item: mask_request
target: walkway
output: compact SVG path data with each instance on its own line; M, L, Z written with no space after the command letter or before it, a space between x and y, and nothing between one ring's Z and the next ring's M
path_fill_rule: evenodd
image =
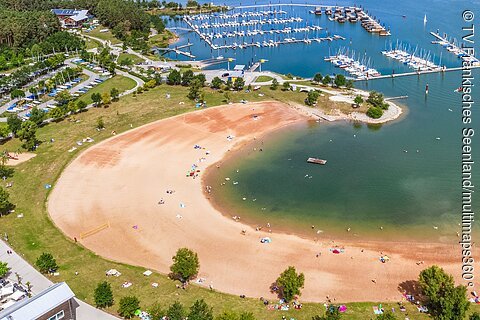
M14 251L2 240L0 240L0 261L7 262L11 272L7 278L14 283L18 280L14 273L17 272L22 277L22 283L30 282L32 286L31 290L34 296L52 285L54 283L39 272L32 266L28 263ZM76 298L75 299L79 305L77 309L77 320L118 320L118 318L113 316L98 309ZM12 250L13 254L7 255L6 250Z

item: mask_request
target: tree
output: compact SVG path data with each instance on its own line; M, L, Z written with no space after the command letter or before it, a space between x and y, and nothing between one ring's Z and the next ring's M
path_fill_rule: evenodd
M112 306L114 302L113 293L111 287L111 285L106 281L105 281L98 283L98 284L94 291L94 299L96 307L101 308Z
M11 91L10 96L11 94L11 99L20 98L24 98L25 96L25 92L19 89L15 89Z
M21 124L21 128L18 132L18 137L23 141L23 145L22 146L26 149L32 151L34 150L37 143L36 135L37 125L33 121L27 120Z
M198 99L200 97L201 91L201 85L200 80L196 79L193 79L190 83L189 92L187 96L189 99L194 100Z
M215 319L216 320L256 320L255 316L252 313L248 312L243 312L240 314L238 314L232 311L225 311L217 316Z
M196 253L191 250L187 248L181 248L177 250L176 255L172 257L173 263L170 269L173 275L178 278L183 282L187 282L195 276L196 276L199 270L199 261L197 253Z
M354 100L354 103L358 105L362 104L364 101L361 95L357 95Z
M182 77L179 71L174 69L172 70L171 70L167 77L167 84L172 85L178 85L182 83Z
M271 90L275 90L277 89L279 84L277 79L275 77L272 81L272 83L270 87Z
M372 105L372 106L385 110L389 109L388 108L388 104L385 102L383 94L379 93L375 91L371 91L368 98L366 102Z
M374 119L379 119L383 114L383 110L379 108L375 107L372 106L371 108L370 106L366 113L367 116Z
M6 276L10 269L8 266L9 265L5 262L0 262L0 278L4 278L2 277Z
M10 114L7 118L7 124L10 130L13 134L15 136L17 136L17 132L21 129L22 121L16 114Z
M239 320L256 320L255 315L254 317L253 313L248 312L244 312L240 314Z
M234 90L239 91L243 90L245 83L244 79L241 77L237 77L235 80L233 85L234 89Z
M312 106L316 105L319 95L319 94L316 90L312 90L307 93L307 99L306 97L305 102L308 106Z
M212 308L208 306L206 302L202 299L200 300L196 300L194 304L192 305L190 309L190 313L188 315L188 319L191 320L213 320L213 315Z
M466 286L459 286L455 287L454 279L441 268L435 265L422 271L419 276L419 283L424 295L427 297L427 305L430 312L434 319L443 320L459 320L464 319L466 313L469 307L469 303L466 296Z
M171 305L167 311L167 314L166 314L169 320L183 320L186 315L186 312L183 306L180 302L176 301Z
M190 70L186 70L182 75L182 77L181 84L184 86L189 86L191 82L194 78L194 74L192 70L188 69Z
M111 102L111 97L109 92L104 92L104 94L103 92L101 96L102 102L102 104L106 106L107 105Z
M480 313L476 312L475 312L471 314L469 318L469 320L480 320Z
M323 79L323 77L321 73L316 73L313 78L313 82L317 83L321 83Z
M283 89L281 90L286 91L287 91L291 90L291 86L289 82L288 83L287 81L283 83Z
M91 98L92 101L94 102L95 106L99 106L102 100L102 97L100 93L92 93Z
M80 111L84 110L87 106L87 103L85 101L81 100L79 100L76 105L77 105L77 109Z
M135 316L135 312L140 308L140 303L139 299L135 296L125 296L120 299L119 303L119 307L118 311L119 315L127 319L129 319Z
M281 273L279 277L276 281L277 286L280 288L280 292L285 301L289 302L297 295L301 295L300 289L304 287L304 274L302 273L297 274L294 266L289 266L286 270Z
M43 121L45 117L45 113L42 110L38 109L36 106L32 108L30 112L30 116L29 120L35 123L37 126L41 124Z
M35 263L35 264L40 271L40 272L45 274L47 273L51 273L55 272L58 268L58 266L55 259L53 258L52 254L43 252L37 259Z
M115 87L110 90L110 95L113 101L117 101L119 97L119 90Z
M394 315L392 311L388 310L383 313L384 314L377 315L377 316L376 320L397 320L397 317Z
M165 314L165 311L164 311L159 303L155 303L147 308L147 311L151 318L151 320L162 320Z
M329 305L326 310L324 316L317 315L312 318L312 320L339 320L341 317L338 306L333 305Z
M7 214L12 210L13 210L15 206L9 201L9 193L1 187L0 188L0 217Z
M48 117L49 117L53 119L59 119L64 116L64 111L59 107L51 109L48 113Z
M334 82L335 86L340 87L345 86L346 82L346 80L345 76L341 74L337 74L335 77Z
M323 77L322 82L323 85L327 85L331 83L331 77L329 75L325 75L327 76Z
M211 88L214 89L220 89L224 82L218 77L214 77L212 80L211 84Z
M72 97L69 91L67 90L62 90L62 91L58 93L55 97L55 101L56 101L60 104L58 105L63 105L67 104L71 99L72 101Z

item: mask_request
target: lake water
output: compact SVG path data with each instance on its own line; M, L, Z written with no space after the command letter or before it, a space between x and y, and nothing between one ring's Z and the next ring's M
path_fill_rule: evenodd
M401 101L407 111L403 119L381 126L370 126L345 122L303 124L273 133L263 140L263 152L252 152L253 147L260 148L260 142L239 151L208 177L208 183L214 187L215 204L223 207L228 215L241 215L243 220L261 224L270 223L273 228L312 234L321 229L325 235L393 240L414 238L423 240L450 241L456 238L461 208L461 94L453 92L461 83L461 72L444 73L356 83L359 88L379 91L388 96L408 95L408 99ZM283 8L289 15L301 17L309 23L327 28L330 33L344 36L346 40L336 42L288 45L271 48L255 48L214 52L193 33L184 33L179 44L192 42L191 51L199 60L219 55L235 58L239 65L262 59L268 59L264 69L308 77L317 72L333 74L340 71L322 59L342 47L368 57L373 67L385 74L404 72L408 67L382 56L381 51L398 41L413 48L417 47L429 51L436 62L451 67L460 65L459 59L439 46L431 43L430 31L440 30L460 40L463 24L461 13L466 8L480 13L479 1L375 1L355 1L391 28L391 37L381 37L367 33L359 24L331 22L325 15L318 17L307 12L313 8ZM309 165L304 161L311 156L327 159L327 166ZM480 134L478 105L474 108L472 127ZM475 141L473 155L476 160L480 155L480 144ZM474 181L480 184L480 169L475 168ZM479 207L480 197L474 195L474 209ZM480 102L480 89L476 89L473 99ZM231 177L230 184L220 187L225 177ZM170 21L171 25L184 26L184 22ZM344 1L340 5L354 5L352 1ZM425 94L425 85L429 84L429 95ZM426 13L428 21L424 26L423 18ZM480 79L478 68L473 75ZM334 0L321 3L335 5ZM240 4L226 1L227 5ZM313 232L309 226L316 225ZM350 227L352 232L343 231Z

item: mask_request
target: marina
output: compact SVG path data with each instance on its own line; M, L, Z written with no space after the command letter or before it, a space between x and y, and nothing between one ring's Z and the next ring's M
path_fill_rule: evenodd
M399 46L397 41L396 49L390 50L386 50L382 51L382 54L387 57L398 61L412 69L416 70L420 72L427 71L441 71L445 68L441 66L441 56L440 59L439 65L435 64L433 61L431 53L422 49L418 50L418 45L414 50L408 49L404 46Z
M185 24L194 32L213 50L220 50L271 47L287 44L305 44L320 43L325 41L346 40L344 36L331 32L317 23L310 23L308 16L308 12L320 15L324 12L328 16L328 20L342 23L346 21L354 23L361 22L362 27L370 33L375 33L381 36L389 36L391 32L375 18L371 16L362 7L335 7L316 4L315 9L307 12L307 17L302 17L297 13L283 10L284 6L297 7L312 7L307 4L279 4L277 5L261 5L257 7L245 6L233 7L227 12L209 14L187 15L182 18ZM254 9L252 12L247 9ZM181 54L185 53L175 52Z
M463 49L458 45L456 39L452 41L448 40L448 37L445 33L442 37L437 29L437 32L430 32L430 34L438 40L432 41L432 44L439 44L448 51L460 58L464 61L470 63L471 65L478 66L480 65L480 60L477 58L469 54Z
M355 53L352 53L351 58L348 54L344 54L339 51L338 55L329 56L323 60L328 61L338 68L342 69L353 77L357 80L366 80L377 77L382 75L375 69L370 67L371 63L369 58L367 62L365 55L360 62L360 54L358 60L355 59Z

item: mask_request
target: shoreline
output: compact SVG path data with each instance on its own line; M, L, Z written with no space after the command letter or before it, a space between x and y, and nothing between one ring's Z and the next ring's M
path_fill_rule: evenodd
M235 150L255 137L274 131L277 127L297 123L305 118L283 104L274 101L215 107L157 121L105 140L81 153L64 171L53 188L48 200L48 211L56 226L70 238L77 237L82 245L103 257L168 273L171 257L178 247L187 246L199 254L201 266L199 277L207 279L204 284L232 294L244 294L251 297L274 297L268 291L269 286L283 269L294 261L297 269L305 273L306 282L301 301L324 302L325 296L336 297L337 301L401 301L401 295L397 287L402 282L417 278L419 272L430 264L439 264L460 280L458 256L451 253L456 244L397 243L394 249L388 244L369 241L356 243L330 241L326 239L314 241L287 234L258 231L247 225L232 220L214 208L203 192L202 179L205 171L223 159L230 150ZM195 179L185 177L185 172L195 159L206 153L198 162L201 178ZM79 235L100 225L109 222L109 227L85 238ZM343 247L346 254L334 255L328 251L335 246ZM387 265L377 260L382 252L393 258ZM269 244L261 244L259 239L268 236L274 241ZM205 145L205 149L193 149L195 143ZM171 187L176 191L170 195L164 193ZM252 121L252 115L260 115L259 121ZM160 197L165 199L165 204L157 204ZM232 142L225 138L235 134ZM421 265L415 265L418 260L426 261ZM314 257L317 252L322 253L321 258Z

